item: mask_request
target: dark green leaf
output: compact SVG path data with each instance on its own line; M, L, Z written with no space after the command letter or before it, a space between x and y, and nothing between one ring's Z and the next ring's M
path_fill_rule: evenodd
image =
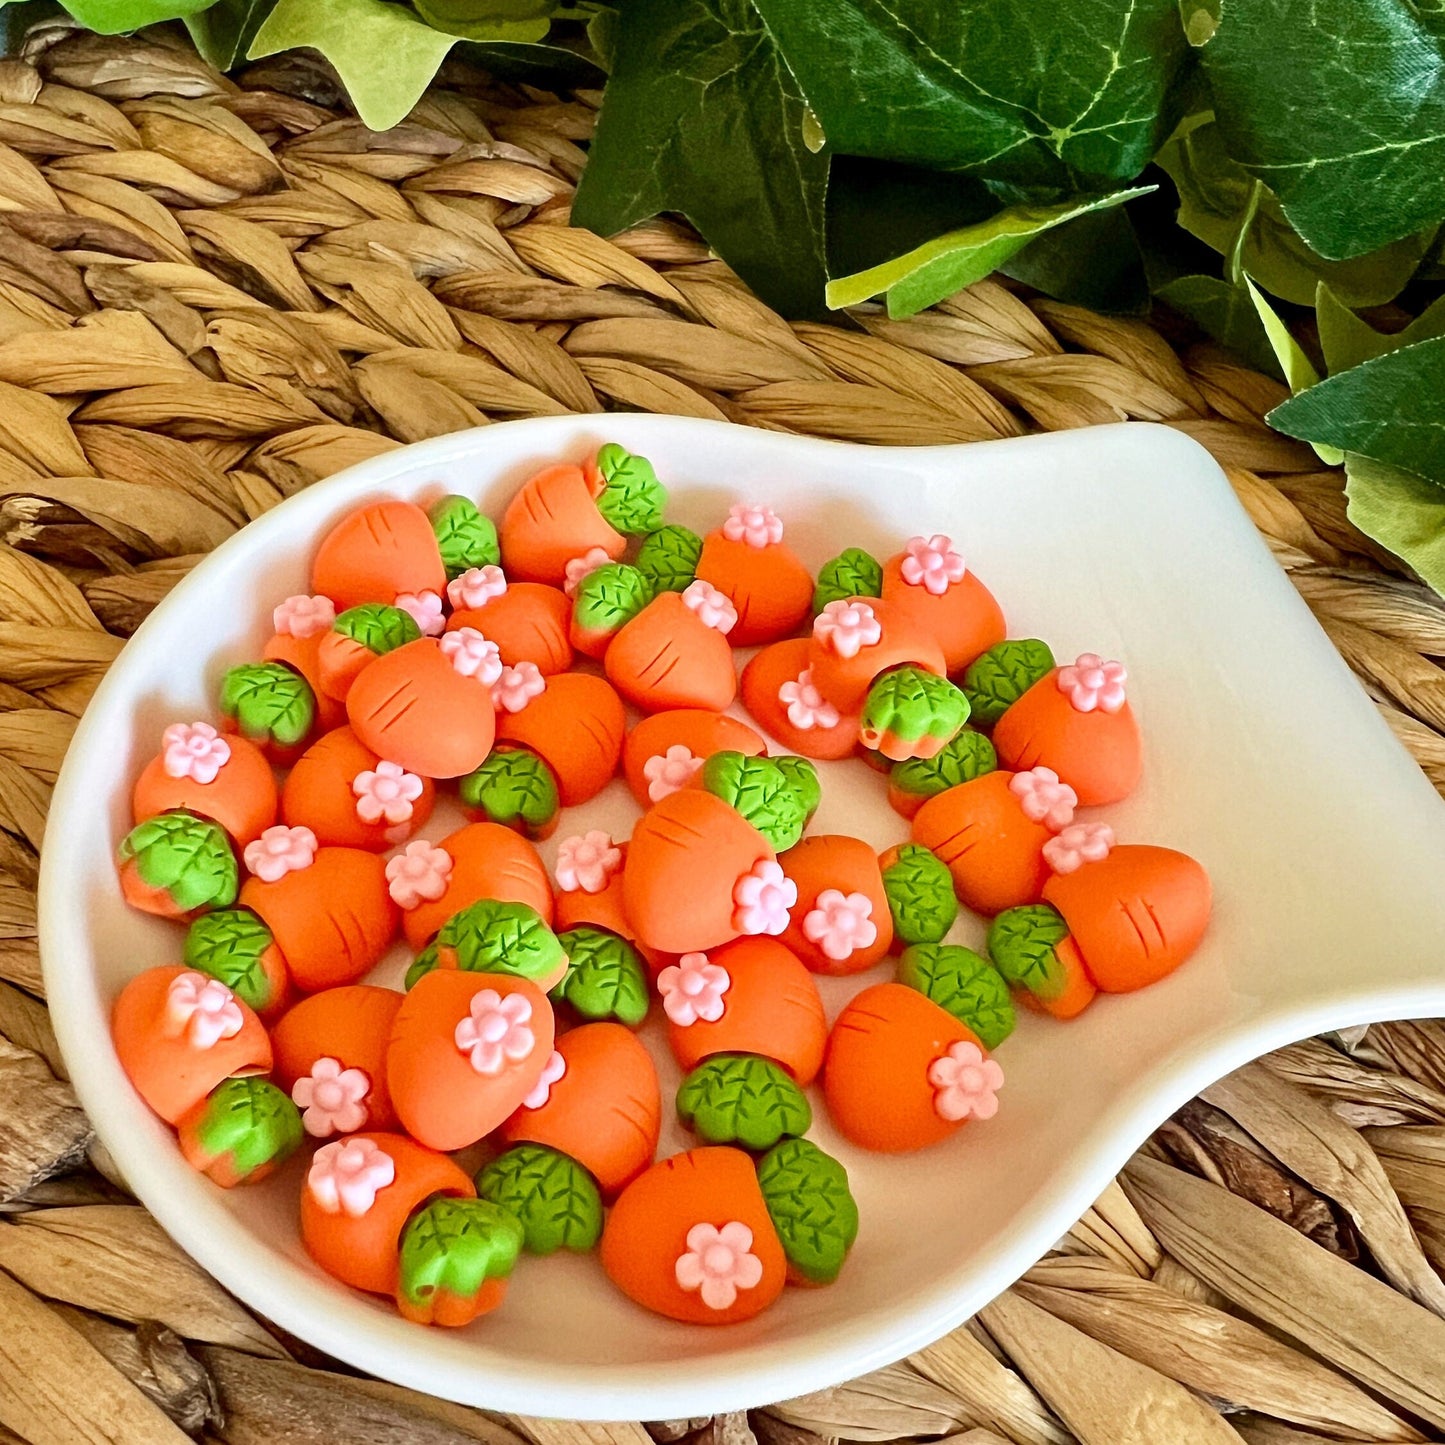
M1083 213L1072 220L1042 232L999 268L1004 274L1061 301L1111 314L1140 314L1149 308L1149 288L1142 254L1130 216L1134 204Z
M995 1049L1014 1029L1015 1015L1009 988L1001 973L978 953L959 945L937 943L909 946L901 956L898 968L898 981L921 992L967 1026L989 1050Z
M234 1173L243 1181L262 1167L279 1164L296 1151L305 1136L299 1110L286 1093L261 1076L231 1078L217 1087L210 1095L197 1125L197 1138L208 1155L214 1158L229 1156Z
M230 69L246 54L251 42L276 0L217 0L205 9L188 16L185 23L193 41L201 54L209 63L222 70Z
M413 1215L402 1232L398 1263L398 1287L410 1302L420 1305L440 1291L455 1299L473 1299L489 1280L510 1276L523 1246L524 1227L512 1212L484 1198L441 1198L433 1199Z
M468 971L512 974L535 981L552 975L566 957L556 936L534 909L526 904L485 899L472 904L450 917L438 934L438 945L455 951L458 968Z
M448 579L454 579L469 569L500 564L500 552L495 524L468 498L455 494L442 497L428 510Z
M899 846L896 862L882 872L882 880L893 923L895 939L905 945L940 942L956 921L959 907L948 868L926 847L912 842Z
M540 835L556 818L560 809L558 786L551 768L531 750L519 747L495 748L478 768L458 781L458 794L463 806L483 815L487 820L509 827L520 827L531 836Z
M1156 290L1156 298L1189 319L1214 340L1234 351L1253 368L1283 381L1283 375L1251 298L1243 285L1233 285L1217 277L1194 275L1177 278Z
M122 841L118 852L121 863L134 861L140 879L148 888L165 891L182 914L202 908L229 908L236 900L239 883L238 866L227 835L218 824L185 811L171 811L140 822Z
M859 596L878 597L882 584L882 565L870 554L859 548L849 548L824 564L819 573L813 600L813 612L818 615L831 602Z
M1350 521L1412 567L1428 585L1445 598L1445 489L1411 473L1365 457L1346 455L1348 514Z
M1057 911L1046 903L1018 907L999 914L990 925L986 945L994 966L1011 987L1021 988L1046 1001L1057 998L1067 986L1067 977L1055 954L1055 946L1068 936L1069 930Z
M702 546L701 538L685 526L670 524L650 533L643 539L635 559L636 568L647 578L655 593L666 591L682 592L694 580Z
M965 671L964 689L971 706L971 718L976 726L991 727L996 724L1008 707L1054 668L1055 660L1049 646L1039 639L1009 639L994 645L977 658Z
M804 824L804 801L782 770L770 758L749 756L733 751L723 751L712 755L704 763L701 774L702 787L728 803L769 841L776 852L783 852L799 840Z
M818 1285L833 1282L857 1236L859 1222L858 1209L849 1189L847 1172L842 1165L807 1139L787 1139L777 1145L758 1162L758 1183L790 1265L805 1278Z
M315 717L315 698L310 687L298 673L279 662L248 663L231 668L224 676L220 696L220 708L225 715L234 719L241 734L255 742L273 741L283 747L293 747L310 733Z
M647 1016L649 1005L648 981L641 959L629 942L603 929L585 926L559 934L559 942L569 958L569 970L553 991L554 998L561 998L587 1021L617 1021L630 1028L638 1028Z
M708 1144L735 1144L755 1152L769 1149L785 1137L802 1135L812 1124L812 1112L806 1096L785 1070L769 1059L747 1054L720 1054L709 1057L684 1078L675 1097L679 1120Z
M495 79L554 91L574 87L600 87L605 81L605 65L592 39L597 32L595 24L587 26L584 39L564 44L555 24L545 43L526 43L502 41L477 43L461 42L456 53L487 72Z
M997 769L997 754L989 738L971 728L963 728L934 757L927 759L909 759L895 764L890 771L890 785L901 792L924 798L930 797Z
M545 1255L562 1248L585 1253L595 1247L602 1233L603 1211L598 1188L590 1173L568 1156L537 1144L525 1143L512 1148L487 1165L475 1178L479 1196L508 1211L522 1225L524 1246L529 1253Z
M183 961L186 966L219 979L253 1010L264 1011L274 1002L273 985L260 960L274 942L271 932L253 912L243 908L225 908L203 915L190 924L183 947Z
M587 167L571 209L573 221L608 237L663 211L681 212L766 302L790 317L822 313L825 276L822 237L827 158L807 148L803 135L804 105L796 84L749 0L633 0L619 10L615 62Z
M421 635L419 626L411 615L402 609L388 604L364 603L344 611L335 618L332 630L379 655L395 649L418 639Z

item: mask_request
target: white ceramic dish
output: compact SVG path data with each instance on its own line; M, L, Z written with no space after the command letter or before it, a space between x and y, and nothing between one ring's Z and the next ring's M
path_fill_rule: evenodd
M81 1101L139 1197L189 1253L260 1314L358 1368L456 1400L537 1415L620 1419L699 1416L763 1403L825 1386L901 1357L958 1324L1026 1269L1083 1211L1153 1127L1205 1084L1265 1050L1318 1030L1369 1020L1445 1013L1445 808L1381 720L1262 544L1209 455L1171 430L1133 425L965 447L865 449L689 420L628 415L527 421L440 439L375 459L290 499L209 557L159 606L112 668L81 723L53 797L41 879L40 936L53 1019ZM650 457L674 493L670 516L704 530L739 496L772 502L810 566L852 543L885 555L916 531L951 533L1006 607L1012 635L1042 635L1061 657L1089 648L1126 659L1146 741L1147 778L1134 798L1108 814L1122 838L1176 845L1204 860L1216 883L1217 913L1201 953L1167 982L1134 996L1102 999L1073 1025L1027 1016L999 1053L1008 1075L999 1116L922 1155L872 1158L842 1146L822 1118L814 1136L849 1164L864 1224L842 1280L829 1290L791 1290L761 1319L713 1331L649 1317L605 1284L594 1259L523 1260L504 1310L459 1333L422 1329L318 1273L299 1248L294 1223L300 1159L267 1185L224 1193L193 1172L124 1079L108 1038L107 1009L124 981L143 966L177 959L179 932L124 907L112 872L112 848L126 829L129 783L168 721L210 714L216 679L227 664L258 653L272 601L304 588L311 546L330 522L368 496L467 492L492 510L536 465L614 439ZM818 831L853 831L881 845L903 836L875 774L855 763L827 765ZM631 803L620 785L565 824L630 825ZM859 982L842 980L827 989L833 1012Z

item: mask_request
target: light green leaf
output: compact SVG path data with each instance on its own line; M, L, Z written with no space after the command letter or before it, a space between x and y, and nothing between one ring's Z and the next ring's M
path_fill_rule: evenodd
M1171 281L1156 290L1156 298L1191 320L1212 338L1235 352L1254 368L1283 380L1283 375L1257 312L1245 288L1231 284L1217 277L1188 274Z
M64 9L86 28L100 34L111 35L127 33L145 26L192 15L207 8L212 0L64 0Z
M1152 186L1119 191L1107 196L1079 198L1053 205L1017 205L1008 207L989 219L944 234L888 262L827 283L827 302L834 309L856 305L880 293L886 293L888 312L894 318L908 317L990 274L1042 232L1088 212L1117 205L1152 190Z
M1445 335L1445 297L1438 298L1407 326L1394 333L1378 332L1340 301L1327 284L1320 283L1315 300L1317 325L1321 348L1329 373L1333 375L1407 345Z
M1357 527L1411 566L1434 591L1445 598L1445 489L1400 468L1349 453L1345 458L1348 517Z
M1246 275L1244 279L1252 302L1260 319L1277 361L1293 395L1317 383L1320 378L1314 366L1287 327ZM1344 454L1334 447L1322 444L1313 444L1313 448L1322 462L1329 466L1341 465Z
M534 29L541 22L540 32L510 37L518 40L531 41L541 40L550 27L549 17L558 7L559 0L412 0L414 7L424 20L437 30L466 38L486 41L502 38L498 33L498 26L513 26L530 22Z

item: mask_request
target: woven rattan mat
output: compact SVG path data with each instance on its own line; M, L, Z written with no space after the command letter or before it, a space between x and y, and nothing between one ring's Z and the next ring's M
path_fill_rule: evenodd
M906 323L860 309L856 329L787 324L749 295L684 226L656 223L609 242L565 224L598 100L509 90L456 70L392 133L372 134L347 113L329 74L297 58L258 66L237 87L172 39L106 40L58 32L28 62L0 62L0 980L0 1441L308 1442L533 1445L753 1445L951 1436L970 1445L1185 1445L1197 1441L1425 1440L1445 1426L1445 1026L1386 1023L1360 1038L1302 1042L1243 1070L1179 1112L1048 1258L971 1323L918 1355L860 1381L746 1416L591 1427L489 1416L357 1378L265 1328L193 1267L108 1177L67 1083L42 1000L33 892L47 797L78 715L125 638L197 557L300 487L399 443L509 417L618 409L679 413L870 443L958 442L1140 417L1179 428L1212 450L1291 578L1396 731L1438 786L1445 774L1445 607L1347 524L1340 475L1261 423L1283 389L1211 347L983 282Z

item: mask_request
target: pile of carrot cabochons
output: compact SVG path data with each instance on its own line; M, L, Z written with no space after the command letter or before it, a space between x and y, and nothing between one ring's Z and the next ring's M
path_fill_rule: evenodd
M717 1324L755 1316L785 1288L836 1279L859 1226L844 1167L808 1139L815 1078L840 1134L866 1150L917 1150L995 1114L1003 1073L992 1053L1014 1028L1016 1002L1070 1019L1097 996L1149 985L1189 957L1208 923L1210 884L1197 862L1166 847L1117 843L1108 824L1074 815L1123 799L1139 781L1142 750L1121 664L1089 654L1061 667L1038 639L1008 639L1002 610L945 536L917 536L886 562L852 547L810 574L769 507L738 504L707 537L663 521L664 492L647 460L610 444L583 463L552 465L525 482L496 526L467 498L367 501L319 539L307 592L277 601L264 656L225 673L215 721L173 722L132 788L134 827L118 848L120 884L132 905L188 925L176 964L139 972L116 999L112 1028L122 1067L194 1165L224 1187L261 1179L306 1142L315 1144L300 1190L301 1240L323 1269L422 1322L460 1326L499 1304L519 1254L598 1250L608 1278L637 1303L675 1319ZM852 836L804 834L821 796L815 762L855 756L881 771L912 838L881 853ZM621 773L642 811L628 839L587 828L561 841L550 877L534 845ZM657 1007L683 1077L675 1109L700 1146L655 1163L663 1107L653 1057L635 1033ZM892 955L895 979L863 986L830 1026L814 976L868 972ZM986 956L945 940L962 905L991 917ZM413 956L403 990L362 983L401 937ZM444 788L471 821L436 841L422 835ZM739 697L756 727L727 711Z

